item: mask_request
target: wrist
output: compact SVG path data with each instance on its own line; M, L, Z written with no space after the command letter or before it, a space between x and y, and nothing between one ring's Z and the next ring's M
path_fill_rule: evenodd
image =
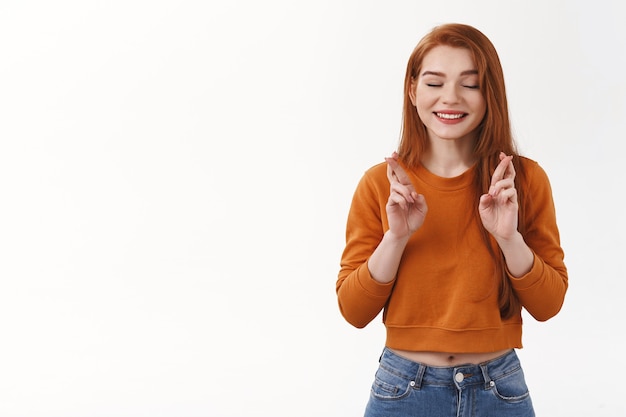
M387 243L396 246L398 246L405 247L409 239L410 235L399 235L395 233L391 230L387 230L384 234L383 238Z
M519 231L515 231L515 233L510 236L505 238L501 237L494 237L498 245L503 252L509 250L514 250L521 247L526 246L526 244L523 237Z
M522 235L518 231L517 233L509 239L497 240L499 246L505 259L506 266L511 276L516 277L520 277L529 272L532 267L534 260L534 254L530 248L526 243Z

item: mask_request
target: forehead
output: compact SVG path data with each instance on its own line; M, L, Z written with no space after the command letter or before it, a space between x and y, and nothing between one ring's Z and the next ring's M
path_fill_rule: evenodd
M470 50L463 48L439 45L435 47L425 54L421 67L421 74L425 71L436 72L452 75L458 74L470 70L476 70L476 66L473 60Z

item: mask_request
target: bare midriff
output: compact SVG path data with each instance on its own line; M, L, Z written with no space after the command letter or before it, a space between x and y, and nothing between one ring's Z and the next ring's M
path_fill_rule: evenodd
M421 363L425 365L439 367L450 367L467 364L479 364L499 357L511 351L511 349L507 349L493 352L477 353L455 353L439 352L417 351L410 351L391 349L396 354L412 361Z

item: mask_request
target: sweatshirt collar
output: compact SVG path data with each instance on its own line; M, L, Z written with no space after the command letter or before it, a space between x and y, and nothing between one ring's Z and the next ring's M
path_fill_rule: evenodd
M441 177L430 172L422 165L417 166L416 168L412 170L417 177L428 185L438 189L451 191L465 188L471 185L475 176L476 164L474 165L461 174L455 177Z

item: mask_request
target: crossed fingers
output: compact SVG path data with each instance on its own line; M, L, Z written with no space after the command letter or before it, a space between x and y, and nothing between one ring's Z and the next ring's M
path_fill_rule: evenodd
M398 155L395 151L391 157L386 157L385 159L387 163L387 175L390 185L391 194L390 198L394 203L399 205L403 208L406 208L407 203L411 204L415 203L415 199L418 195L415 191L408 175L398 161Z
M500 162L494 171L490 186L489 193L492 197L507 200L513 198L516 194L514 181L516 174L514 166L512 162L514 156L510 155L506 156L502 151L499 156Z
M387 171L387 176L390 183L396 181L404 185L411 185L411 183L408 175L399 163L398 160L398 154L394 151L391 157L386 157L385 159L388 164Z

